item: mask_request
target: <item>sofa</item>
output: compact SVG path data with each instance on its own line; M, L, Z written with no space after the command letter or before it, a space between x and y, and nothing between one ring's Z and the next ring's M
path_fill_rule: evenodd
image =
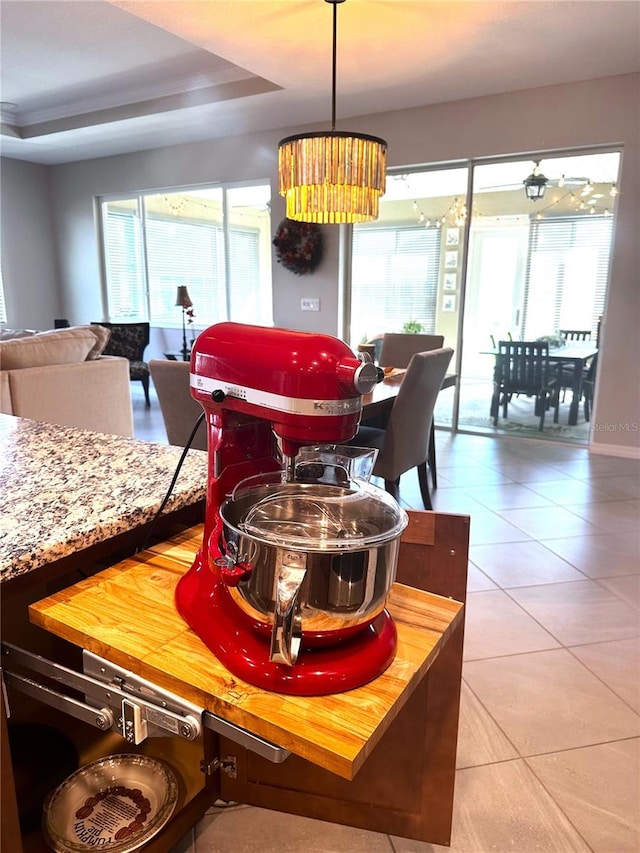
M109 330L103 327L86 325L41 332L30 330L3 330L0 336L0 412L14 416L105 433L134 437L133 418L129 379L129 364L128 359L101 355L109 340Z

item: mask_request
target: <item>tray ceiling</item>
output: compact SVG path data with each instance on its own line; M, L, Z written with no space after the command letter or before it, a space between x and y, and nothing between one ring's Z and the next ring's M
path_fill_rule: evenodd
M331 8L320 0L36 0L2 0L1 13L2 155L41 163L59 163L265 130L315 124L327 128L330 117L331 61ZM427 0L349 0L338 8L338 119L640 70L640 4L632 0L576 0L572 2L533 0L434 2Z

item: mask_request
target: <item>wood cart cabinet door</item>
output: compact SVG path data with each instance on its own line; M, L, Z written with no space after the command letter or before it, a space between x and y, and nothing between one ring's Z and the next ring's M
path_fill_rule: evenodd
M221 754L236 756L236 778L224 773L221 778L221 796L225 799L443 845L450 843L462 661L463 623L462 619L438 657L353 780L349 781L293 755L282 764L273 764L221 737ZM469 517L411 511L409 525L402 540L397 580L401 583L464 601L466 594L469 524Z
M0 722L1 728L0 732L1 740L0 744L2 759L0 766L1 779L0 792L1 799L0 806L0 851L14 851L18 853L22 850L18 812L12 765L9 759L10 753L9 741L4 701L0 696Z

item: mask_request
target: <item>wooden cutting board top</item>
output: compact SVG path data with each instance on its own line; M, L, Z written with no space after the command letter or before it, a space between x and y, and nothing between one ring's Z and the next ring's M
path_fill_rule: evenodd
M176 582L190 567L202 541L203 527L199 525L29 607L31 622L128 670L344 778L352 779L437 656L462 614L462 603L395 583L387 603L398 632L397 654L386 672L368 684L347 692L316 697L285 696L267 691L239 680L227 670L182 619L173 604Z

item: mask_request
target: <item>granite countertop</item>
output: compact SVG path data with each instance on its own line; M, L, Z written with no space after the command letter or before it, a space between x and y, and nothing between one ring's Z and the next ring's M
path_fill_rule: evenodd
M182 452L182 448L49 424L2 414L0 418L0 583L136 528L152 520L164 499ZM165 511L179 510L205 498L207 478L207 452L189 450Z

